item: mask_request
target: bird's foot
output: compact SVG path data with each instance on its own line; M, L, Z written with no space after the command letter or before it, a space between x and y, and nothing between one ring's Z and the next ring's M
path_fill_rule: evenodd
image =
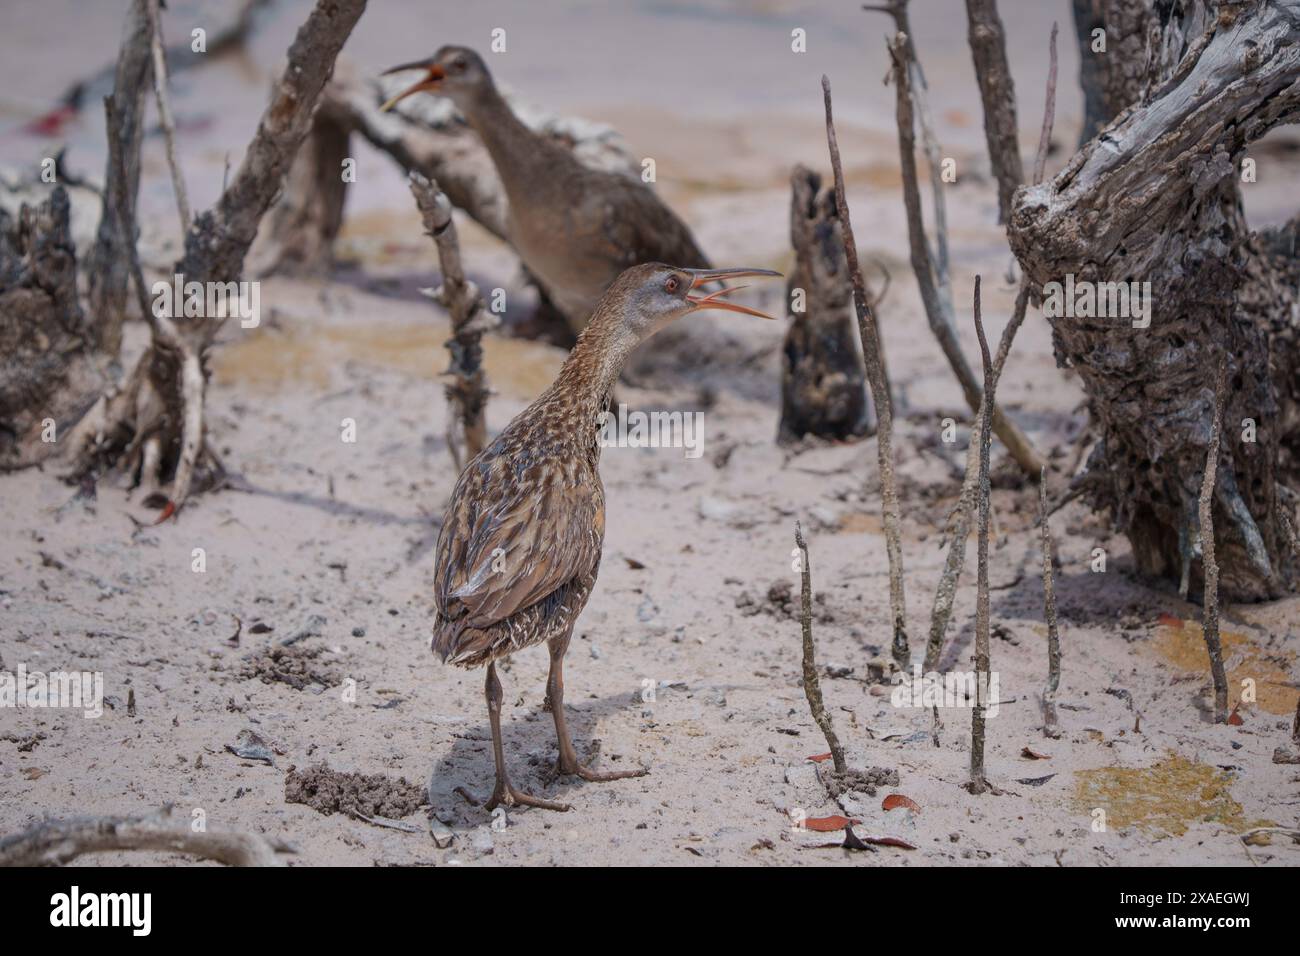
M486 811L493 811L497 806L518 807L533 807L561 812L565 812L573 809L569 804L545 800L517 790L507 782L498 779L494 790L491 796L483 806Z
M574 760L570 765L561 760L557 762L556 771L558 775L570 776L575 775L588 782L604 782L644 776L649 773L649 769L642 767L636 769L604 772L592 770Z

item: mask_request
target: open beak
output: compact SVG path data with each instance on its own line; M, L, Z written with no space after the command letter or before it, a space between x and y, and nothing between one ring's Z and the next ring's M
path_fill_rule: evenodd
M723 298L748 286L723 287L704 296L687 295L687 301L691 303L691 312L709 309L730 311L775 321L775 317L758 310L728 301ZM692 290L713 282L746 277L781 277L781 273L771 270L747 268L710 270L696 269L683 270L692 276Z
M387 112L400 101L418 92L427 91L436 91L440 82L445 76L445 71L437 65L426 60L403 64L386 70L382 75L388 75L400 72L419 70L425 70L427 75L421 80L387 101L380 108L381 112Z

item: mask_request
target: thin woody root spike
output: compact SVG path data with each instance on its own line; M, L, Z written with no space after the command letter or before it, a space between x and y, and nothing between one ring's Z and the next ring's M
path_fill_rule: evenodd
M1212 425L1198 507L1200 541L1202 553L1204 585L1203 606L1203 634L1209 656L1214 692L1214 718L1217 723L1226 723L1228 716L1228 690L1219 631L1218 578L1219 574L1215 551L1213 516L1213 500L1220 446L1227 381L1227 356L1222 359L1216 376Z
M981 386L964 355L958 340L948 264L948 240L940 160L941 150L935 138L923 92L924 82L913 44L907 32L906 2L890 9L899 31L887 44L892 62L892 74L896 95L896 115L904 206L908 227L910 258L929 326L963 392L972 413L977 413L981 402ZM999 410L995 410L992 423L996 434L1025 473L1036 478L1046 461L1019 427ZM935 225L936 245L932 247L925 228L915 155L915 116L919 116L924 151L929 165Z
M954 516L948 554L932 608L930 632L925 657L924 669L928 671L938 669L945 634L950 621L958 583L964 566L965 554L971 523L971 512L975 504L979 470L978 446L974 436L982 431L986 405L993 410L995 426L997 419L996 403L989 399L981 402L974 421L961 493ZM992 378L994 382L999 380L1016 336L1026 316L1031 288L1027 275L1022 275L1011 319L1003 331L993 363ZM1044 122L1041 129L1037 155L1045 158L1050 144L1055 112L1056 47L1054 42L1049 42L1050 59ZM985 114L999 107L985 100ZM1036 163L1035 173L1042 164Z
M1042 696L1044 722L1043 731L1048 738L1059 738L1061 734L1058 717L1056 699L1060 684L1060 665L1061 661L1056 603L1054 587L1053 562L1054 546L1049 520L1046 485L1046 469L1044 468L1039 485L1039 493L1045 615L1048 629L1048 680Z
M892 455L892 405L886 368L876 319L864 282L851 223L838 144L834 128L830 80L824 75L822 80L828 148L834 179L835 195L851 282L865 367L878 420L877 439L877 455L881 486L883 519L890 573L890 598L892 625L892 657L900 669L907 670L910 665L910 650L906 626L905 587L901 541L901 517Z
M989 411L995 400L996 368L991 358L982 322L980 299L980 276L976 275L974 285L974 323L979 341L984 372L984 406L978 440L979 446L977 545L977 597L975 631L976 700L972 709L972 729L969 790L973 794L983 793L991 789L986 777L984 762L985 748L985 703L981 696L990 683L990 627L988 561L988 540L990 508L989 459L991 427Z
M812 715L826 739L837 775L848 772L843 749L834 730L832 719L825 707L815 660L815 648L812 633L812 598L811 575L807 549L800 524L796 521L795 532L795 543L800 552L801 576L801 612L803 685Z

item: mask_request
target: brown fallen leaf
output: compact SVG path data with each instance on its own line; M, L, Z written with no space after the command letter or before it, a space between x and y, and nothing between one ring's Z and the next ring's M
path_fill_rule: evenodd
M862 822L856 819L851 819L841 815L831 815L826 817L808 818L804 821L805 828L816 832L831 832L847 828L852 824Z
M636 570L646 569L646 565L641 561L628 557L623 557L629 569Z
M820 763L832 758L833 754L829 752L810 756L805 759L809 762Z
M39 767L26 767L22 772L24 777L29 780L34 780L46 775L48 771Z
M164 522L169 518L176 514L176 507L175 502L169 499L166 503L161 512L159 517L152 524L158 525Z
M1043 754L1033 750L1028 746L1026 746L1022 749L1021 756L1027 759L1036 760L1040 760L1051 759L1050 755Z
M1158 618L1158 624L1173 628L1181 629L1184 623L1182 619L1166 613L1161 613Z
M1227 724L1235 726L1240 726L1244 724L1244 720L1239 713L1239 705L1233 707L1231 712L1227 719Z
M920 813L921 808L915 801L903 794L890 794L883 799L882 806L882 810L889 811L901 807Z

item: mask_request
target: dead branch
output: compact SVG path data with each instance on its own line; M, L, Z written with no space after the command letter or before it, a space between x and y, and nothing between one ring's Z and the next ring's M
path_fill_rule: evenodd
M983 106L984 124L993 174L998 181L999 207L999 223L1010 221L1013 193L1024 181L1024 171L1019 146L1014 86L1007 57L1004 32L995 0L966 0L970 44Z
M901 541L901 520L892 458L892 407L876 320L865 288L850 219L838 146L833 123L830 80L823 74L822 81L828 146L834 177L836 200L853 291L864 362L878 421L877 446L884 515L884 526L890 569L890 594L893 629L892 656L900 668L906 670L911 662L906 627L906 612Z
M140 179L140 156L147 88L151 72L151 32L147 0L132 0L127 12L116 68L112 95L123 147L123 163L116 164L111 156L105 174L101 216L95 243L86 259L88 312L94 317L100 347L109 357L116 358L120 350L129 280L126 247L136 242L135 233L128 234L120 217L124 207L134 215Z
M945 191L943 182L941 149L935 134L927 97L928 87L912 37L907 0L891 0L881 5L864 4L863 9L869 12L881 12L889 14L894 20L896 33L903 33L907 38L907 57L912 98L921 130L922 147L926 157L930 180L935 226L935 245L930 249L927 237L926 242L934 272L934 278L951 326L955 327L953 300L949 269L949 251Z
M216 861L231 866L284 866L282 854L295 852L291 846L279 840L252 833L193 831L188 821L171 819L171 806L166 806L156 813L145 816L81 818L43 822L23 832L0 840L0 867L60 866L85 854L116 851L155 851L180 853Z
M1227 387L1227 361L1225 357L1221 363L1215 383L1213 416L1208 450L1199 501L1199 531L1204 573L1203 634L1209 656L1214 689L1216 722L1225 723L1228 715L1228 690L1222 655L1219 627L1218 590L1218 567L1216 561L1212 512L1215 482L1221 439L1223 413Z
M781 415L777 442L788 446L808 435L839 441L853 440L871 433L871 421L863 368L858 349L851 284L848 279L843 240L833 186L824 186L820 175L799 164L791 174L791 240L796 262L788 281L790 322L782 351ZM873 308L884 295L884 289L873 297ZM803 308L795 311L801 296Z
M893 63L901 175L910 242L910 257L930 327L961 387L972 412L978 411L982 391L962 351L957 335L946 272L930 249L924 225L915 158L913 103L919 91L914 91L911 82L914 47L907 34L898 33L888 45ZM1015 459L1030 476L1038 476L1045 463L1028 438L1000 409L994 409L994 429ZM945 225L936 217L936 227L940 250L946 250L947 240ZM936 157L931 157L932 171L937 171ZM941 195L941 187L935 187L936 196ZM899 5L905 11L905 2Z
M967 450L967 463L960 497L952 519L953 524L945 566L934 598L924 666L926 672L937 669L942 650L943 641L950 618L958 584L964 565L966 545L969 535L971 514L975 504L979 470L978 446L973 437L983 431L984 404L983 400L972 427L972 438ZM1031 286L1027 276L1022 276L1011 319L1003 331L993 363L994 381L1000 378L1016 335L1025 318L1029 301ZM1047 97L1035 168L1039 169L1049 147L1055 110L1054 104L1056 65L1055 24L1049 48L1050 58Z
M230 284L241 279L244 260L261 220L280 189L283 177L309 128L316 101L330 75L335 58L365 7L365 0L319 0L290 47L287 64L239 168L214 207L196 217L186 237L184 254L175 270L188 282ZM229 315L225 311L215 316L169 316L179 348L171 348L156 333L102 425L80 455L73 474L79 477L111 464L131 466L158 437L156 475L141 475L142 483L161 480L165 472L174 474L170 498L163 517L176 513L186 501L197 466L205 459L214 471L219 468L204 439L205 355Z
M1039 485L1040 519L1043 563L1043 579L1045 614L1048 631L1048 680L1042 696L1044 719L1043 733L1050 738L1059 738L1061 734L1057 712L1056 699L1060 684L1060 670L1061 660L1053 568L1054 546L1050 527L1047 503L1047 492L1046 469L1044 469Z
M165 138L166 152L172 179L174 193L180 218L182 234L188 233L192 221L187 192L182 172L177 161L174 124L167 90L168 78L160 13L160 0L147 0L147 10L150 26L153 82L160 123Z
M426 232L436 243L442 274L442 283L432 296L449 311L453 335L445 344L452 356L447 372L453 379L446 387L446 397L453 414L449 417L448 444L458 473L463 463L459 448L462 442L465 448L464 463L476 457L486 444L485 407L490 393L482 366L482 334L498 324L495 314L486 311L478 286L466 279L463 269L451 202L438 186L415 171L409 175L409 185L421 214Z
M989 686L990 662L990 626L988 564L988 540L990 509L989 461L991 444L988 409L994 403L997 378L982 324L980 304L980 276L976 274L974 285L974 322L980 345L984 378L984 414L980 415L979 442L979 478L977 536L977 595L975 635L976 698L972 711L972 734L969 790L975 795L989 790L984 764L985 732L984 696Z
M1049 69L1046 87L1043 123L1040 132L1039 143L1035 158L1032 181L1034 185L1041 183L1045 172L1045 166L1054 124L1057 76L1057 43L1058 27L1054 21L1049 40Z
M848 771L843 749L834 731L832 719L825 707L815 660L815 648L812 633L812 595L810 566L806 544L802 534L800 524L796 522L795 537L796 545L801 553L801 602L802 655L803 685L812 715L826 739L832 755L835 772L842 775Z

